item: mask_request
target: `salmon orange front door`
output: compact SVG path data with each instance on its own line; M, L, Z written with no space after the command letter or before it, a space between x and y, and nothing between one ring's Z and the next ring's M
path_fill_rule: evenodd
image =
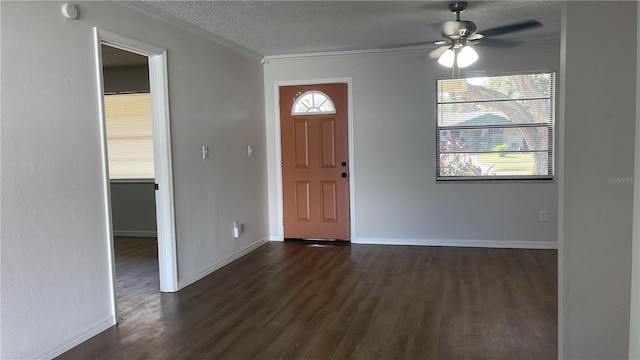
M280 103L284 216L284 238L340 239L350 240L348 131L347 114L347 84L321 84L319 85L291 86L280 87Z

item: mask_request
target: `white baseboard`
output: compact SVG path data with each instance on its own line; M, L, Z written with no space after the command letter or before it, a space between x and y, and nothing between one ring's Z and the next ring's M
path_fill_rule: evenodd
M282 236L276 235L270 235L269 237L269 241L284 241L284 238Z
M113 229L113 235L119 237L157 237L157 231L148 231L126 230L117 230Z
M28 357L30 359L52 359L62 354L89 339L108 329L116 324L114 316L110 316L93 325L88 327L58 344L50 348L35 355Z
M234 261L256 249L269 241L269 238L263 238L242 249L219 261L215 263L211 266L200 272L188 278L184 279L178 281L178 290L183 288L197 281L219 269Z
M350 241L354 244L366 244L389 245L406 245L429 246L464 247L495 248L511 248L534 249L558 249L558 242L540 241L541 242L530 241L512 241L490 240L468 240L446 239L390 239L368 238L355 238Z

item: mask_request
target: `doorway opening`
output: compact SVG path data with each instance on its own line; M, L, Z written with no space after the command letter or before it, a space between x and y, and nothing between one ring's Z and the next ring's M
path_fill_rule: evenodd
M178 290L173 191L171 157L166 58L166 50L113 33L95 28L94 33L95 40L96 68L99 96L98 100L101 126L104 183L105 211L108 218L106 231L109 245L113 299L112 304L114 316L117 312L116 296L116 266L114 244L114 235L135 236L157 236L157 271L159 282L159 292L174 292ZM151 138L149 139L149 131L134 127L133 134L126 134L119 140L123 143L130 143L140 140L146 136L146 145L136 145L147 149L147 155L134 155L145 159L147 164L134 166L133 174L115 173L113 177L120 177L117 190L112 186L109 165L112 157L115 163L122 154L116 155L109 152L109 125L106 120L107 102L112 100L122 108L139 106L139 112L150 111L151 129ZM119 229L113 226L123 219L112 215L112 209L127 212L123 218L128 218L130 222L125 226L131 226L131 211L136 212L131 203L123 206L112 201L112 195L120 196L122 192L125 196L145 198L147 210L150 206L152 210L144 211L146 219L137 218L138 224L145 223L137 229ZM122 62L133 61L147 62L146 68L148 83L148 91L144 92L144 76L135 76L136 71L140 73L145 71L134 68L143 64L131 64L131 68L108 73L102 68L119 61L110 58L114 53L118 57L129 57ZM152 231L155 219L156 234ZM155 216L149 214L155 209ZM116 95L110 99L105 97ZM125 102L130 106L122 106ZM117 204L120 208L114 209Z
M136 310L143 304L151 299L157 298L160 291L159 278L155 191L155 176L153 146L151 91L149 84L148 57L102 44L101 47L102 55L104 99L111 202L111 212L115 263L116 295L119 321L135 316Z

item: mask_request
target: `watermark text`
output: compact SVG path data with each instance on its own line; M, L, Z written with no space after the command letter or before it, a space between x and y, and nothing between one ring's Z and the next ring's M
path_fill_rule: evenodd
M640 183L640 178L628 177L608 177L607 179L607 183L610 184L631 184Z

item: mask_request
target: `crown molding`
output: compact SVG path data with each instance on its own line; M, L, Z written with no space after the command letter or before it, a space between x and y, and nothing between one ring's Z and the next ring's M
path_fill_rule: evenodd
M129 0L123 1L117 1L113 0L114 2L139 13L150 17L172 26L208 40L216 44L221 45L250 57L259 61L264 61L264 56L261 55L236 43L219 36L206 31L194 25L149 7L138 1L133 1Z

